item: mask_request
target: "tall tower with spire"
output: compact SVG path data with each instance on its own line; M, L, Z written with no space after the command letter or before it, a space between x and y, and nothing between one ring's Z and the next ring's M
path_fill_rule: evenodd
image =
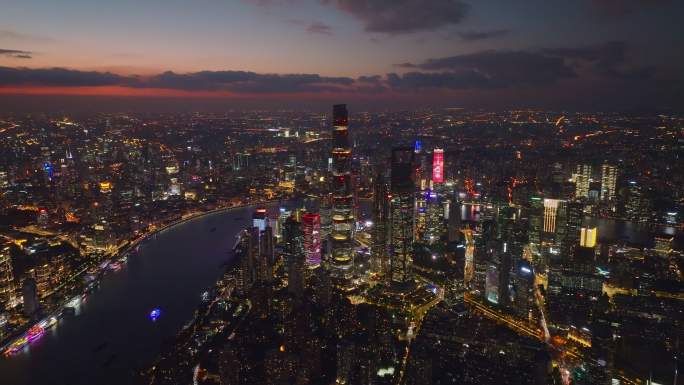
M332 154L332 179L331 183L332 207L331 217L332 225L330 237L331 241L331 272L333 276L344 281L352 277L353 270L353 226L354 222L353 205L353 196L351 176L351 163L352 151L349 143L348 128L348 112L345 104L333 105Z

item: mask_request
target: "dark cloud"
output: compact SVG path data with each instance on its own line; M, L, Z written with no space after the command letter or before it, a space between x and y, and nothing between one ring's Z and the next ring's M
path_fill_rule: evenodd
M614 17L620 17L647 9L670 3L673 1L671 0L590 0L592 8L603 16Z
M149 77L115 75L108 72L89 72L59 68L39 69L0 67L0 86L19 86L23 85L77 87L82 86L119 86L135 88L159 88L188 91L224 91L242 93L274 93L339 91L354 85L355 79L344 77L326 77L315 74L261 74L244 71L203 71L191 73L176 73L168 71Z
M572 48L563 48L543 49L540 52L546 55L560 57L578 67L589 65L597 75L611 78L635 79L652 77L655 68L649 67L635 67L631 65L628 55L628 46L625 42L619 41L613 41L605 44Z
M354 88L357 92L366 93L380 93L388 90L388 84L382 76L378 75L373 75L369 76L361 76L357 78L355 83Z
M475 71L457 71L455 72L409 72L402 75L391 73L387 75L387 83L391 88L404 91L409 90L434 89L459 89L482 88L491 88L496 86L493 82L484 75Z
M0 67L0 86L19 86L24 85L47 86L63 86L67 87L90 86L97 86L120 85L129 84L135 81L135 78L125 77L107 72L90 72L58 68L36 69L4 67Z
M610 42L605 44L591 46L564 48L552 48L524 51L484 51L468 54L429 59L420 64L404 63L394 66L427 72L410 72L402 76L396 75L391 79L398 85L400 81L407 85L413 84L434 87L441 81L447 88L502 88L516 86L539 86L553 84L562 80L576 78L589 74L608 79L632 80L649 78L654 75L655 69L651 67L638 67L631 64L628 55L628 45L623 42Z
M469 5L460 0L320 0L325 4L331 5L361 20L366 31L373 32L396 34L409 33L436 29L461 22L468 13Z
M498 30L482 31L471 31L461 32L458 34L461 39L465 41L475 41L491 39L501 37L509 34L511 32L506 29L496 29Z
M0 49L0 57L2 56L7 57L25 59L30 59L32 58L31 54L33 53L27 51L11 49Z
M317 22L313 22L307 26L306 31L313 34L318 34L331 35L333 34L332 29L332 27L323 23Z
M562 79L572 78L576 76L575 71L560 57L546 55L534 52L518 51L484 51L475 53L428 60L416 67L425 70L434 71L447 70L459 74L459 79L464 76L468 78L476 75L477 80L486 79L486 85L492 87L504 87L522 85L536 85L553 83ZM463 84L473 84L467 81Z
M359 82L368 83L377 83L382 81L382 77L379 75L374 75L370 76L361 76L357 78L358 83Z
M409 62L406 62L402 63L395 64L392 66L399 68L418 68L418 65Z
M338 91L342 88L353 84L355 80L345 77L325 77L315 74L261 74L243 71L203 71L192 73L179 74L172 72L165 72L147 79L136 84L135 87L156 88L164 88L194 91L198 90L261 93L313 92Z
M638 89L648 82L632 83L645 78L664 82L673 77L659 73L660 77L655 78L655 68L634 66L631 62L628 45L623 42L610 42L592 46L548 48L522 51L503 51L491 50L426 60L421 63L402 63L394 66L404 69L406 73L390 73L385 76L367 75L356 78L323 76L318 74L263 74L246 71L204 71L185 73L165 72L150 76L126 76L105 72L90 72L57 68L39 69L0 67L0 86L119 86L133 88L155 88L186 91L216 91L243 94L268 94L340 92L367 94L395 91L404 93L422 90L452 91L459 90L481 90L496 93L547 90L563 81L562 88L570 88L575 84L603 81L616 89ZM2 50L0 53L17 55L16 50ZM671 85L682 85L681 79Z
M468 4L461 0L316 0L322 4L330 6L349 14L362 22L366 31L371 32L394 34L401 34L433 30L460 23L466 16L470 8ZM242 0L261 6L284 6L302 0ZM313 33L326 33L330 32L329 26L321 25L325 28L316 28L313 23L309 27Z

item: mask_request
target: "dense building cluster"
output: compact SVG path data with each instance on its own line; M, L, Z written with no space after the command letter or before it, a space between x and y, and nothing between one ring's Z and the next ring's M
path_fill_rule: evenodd
M432 384L678 384L684 333L684 256L682 249L684 210L684 119L676 116L631 116L520 111L486 113L451 110L349 115L345 105L335 105L330 116L289 112L215 116L106 116L78 122L67 119L8 118L0 122L2 152L11 155L0 162L4 246L0 250L0 300L6 309L0 323L7 335L64 306L65 300L97 279L103 265L155 229L199 211L244 204L257 204L251 225L238 234L232 265L203 301L197 315L151 367L140 372L140 382L155 384Z

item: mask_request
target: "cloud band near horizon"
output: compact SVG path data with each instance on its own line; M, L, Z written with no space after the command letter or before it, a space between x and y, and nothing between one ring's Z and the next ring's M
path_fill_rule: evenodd
M341 93L376 94L387 92L450 91L473 90L498 90L516 88L543 88L562 82L582 81L588 79L606 80L628 84L636 81L652 79L658 74L655 68L634 65L629 59L627 43L622 42L610 42L596 46L551 48L532 50L508 51L491 50L447 57L428 59L420 63L405 63L398 65L402 72L356 77L338 77L315 74L268 74L245 71L203 71L184 73L168 71L148 76L130 75L62 68L0 67L0 90L5 89L60 87L115 87L133 90L147 90L151 89L172 90L190 94L194 92L211 93L254 94ZM674 87L681 87L682 78L670 79Z

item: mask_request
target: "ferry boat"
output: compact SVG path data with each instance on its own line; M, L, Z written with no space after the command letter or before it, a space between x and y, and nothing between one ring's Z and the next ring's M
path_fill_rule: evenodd
M28 342L32 342L40 338L44 335L45 331L45 329L39 325L36 325L29 329L28 333L27 331L27 336Z
M15 354L25 347L28 343L29 342L27 338L25 337L21 337L13 342L5 351L4 354L7 356Z
M51 317L43 320L37 325L39 326L45 330L46 330L50 328L56 324L58 320L57 319L57 318L53 316Z
M159 308L155 308L150 312L149 317L152 321L155 321L160 317L161 313L160 309Z

